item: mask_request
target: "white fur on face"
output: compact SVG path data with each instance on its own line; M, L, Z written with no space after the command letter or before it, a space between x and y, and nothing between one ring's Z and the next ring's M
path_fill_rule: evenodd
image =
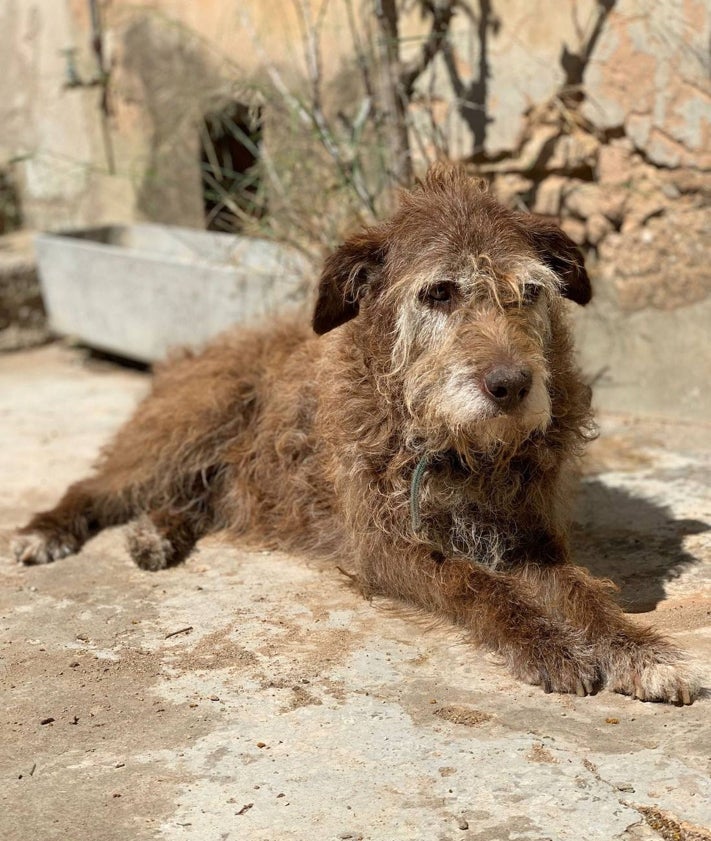
M488 419L505 416L501 415L496 405L484 392L472 371L463 366L457 366L448 371L440 391L440 411L444 420L452 427L464 427L477 424ZM534 372L530 391L520 406L510 416L512 420L521 431L528 433L543 431L549 426L551 419L551 402L544 376L539 372Z
M457 279L465 298L452 313L423 305L417 296L417 291L441 278L420 278L411 286L416 292L401 301L396 328L392 374L404 375L405 400L415 418L423 409L429 417L437 417L444 428L461 431L471 427L472 436L480 437L488 427L494 439L507 439L507 430L526 435L547 429L551 421L551 402L547 384L549 374L544 361L545 347L550 337L547 296L556 291L558 280L548 269L532 260L516 268L517 283L542 286L542 294L535 304L524 304L530 327L528 335L532 347L524 358L519 358L513 341L492 338L492 356L497 356L497 341L505 342L498 350L502 358L510 358L532 370L531 389L523 402L510 413L503 413L482 388L483 363L475 358L462 358L461 330L475 328L477 320L486 325L486 308L492 308L498 319L505 310L498 300L494 303L482 303L482 287L490 286L490 280L478 281L476 275Z
M480 386L476 382L471 371L461 366L457 366L448 372L440 389L440 410L443 417L447 419L452 426L457 427L465 426L497 415L497 409L491 400L487 398Z

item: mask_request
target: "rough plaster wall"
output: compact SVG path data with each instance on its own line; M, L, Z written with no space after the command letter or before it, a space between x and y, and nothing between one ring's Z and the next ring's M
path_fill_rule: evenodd
M711 276L707 267L711 212L711 103L710 68L711 6L696 0L616 0L607 16L584 72L585 99L576 113L554 108L541 116L540 103L555 99L564 78L564 55L579 51L594 24L595 0L551 4L545 0L481 0L455 18L452 56L436 60L420 88L434 97L452 158L477 158L505 200L560 218L569 233L595 256L596 301L579 319L585 369L597 377L597 400L604 407L704 418L711 414L711 396L697 384L711 369L707 339ZM0 53L7 69L0 77L0 164L16 156L27 225L52 228L143 218L201 226L202 218L196 126L201 114L235 82L257 72L262 55L244 29L245 9L262 46L292 82L303 70L302 45L292 7L270 0L262 2L161 0L139 10L128 0L115 0L105 7L107 43L113 61L111 130L117 166L116 175L107 174L96 88L65 90L63 46L79 46L78 65L83 79L92 75L86 3L7 0L0 7ZM324 74L326 81L342 72L351 37L337 3L331 3L325 24ZM403 18L404 55L417 48L423 21L413 14Z
M131 103L140 115L147 142L141 180L137 193L137 215L150 221L204 227L197 127L202 113L209 107L209 102L224 86L220 75L203 44L182 27L168 25L151 15L133 19L121 34L120 84L123 90L123 99Z
M621 0L612 13L585 75L587 98L584 114L596 125L604 129L623 127L626 135L649 161L663 167L687 166L711 171L711 53L709 49L711 34L711 8L708 3L684 0Z
M626 190L629 211L619 231L613 232L599 245L598 299L580 323L582 356L587 369L601 372L596 392L599 406L706 420L711 416L711 398L704 384L711 373L711 344L708 339L711 316L711 58L711 6L695 0L621 0L611 14L584 78L587 98L582 112L597 127L623 136L607 148L598 173L598 184L610 191Z
M66 68L63 48L85 46L78 50L77 65L81 77L87 81L95 71L88 50L87 30L77 27L81 22L69 4L52 0L6 0L0 6L0 53L4 69L0 77L0 162L12 164L22 189L24 222L29 228L56 229L109 220L118 221L131 217L131 179L109 173L101 133L98 88L65 88Z
M595 380L595 400L599 407L706 420L711 413L711 395L700 385L711 373L711 346L707 339L711 300L709 260L711 237L711 62L708 46L711 34L711 6L692 0L616 0L595 35L596 3L494 2L480 0L473 20L460 17L454 28L455 56L436 62L429 77L420 81L420 92L439 95L448 105L438 111L453 156L473 159L502 201L559 219L570 236L587 251L595 290L594 303L576 317L584 370ZM583 102L567 100L562 89L569 54L585 56L584 43L590 43L589 56L582 66Z
M594 0L580 0L576 3L551 3L545 0L481 0L473 7L474 14L461 13L455 16L452 28L453 60L436 59L430 75L420 81L420 90L433 92L455 106L447 109L445 131L450 139L450 151L453 158L467 158L482 149L491 157L514 150L524 125L523 115L532 105L546 100L555 94L564 79L561 58L564 47L576 50L582 36L589 28L595 6Z

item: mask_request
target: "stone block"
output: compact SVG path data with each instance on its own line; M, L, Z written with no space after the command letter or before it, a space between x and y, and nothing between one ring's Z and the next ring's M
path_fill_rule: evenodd
M308 292L308 263L301 253L268 241L161 225L108 226L66 234L41 234L36 239L42 289L53 332L74 336L88 345L146 363L161 359L172 346L199 346L234 323L254 320L304 300Z
M590 183L581 183L568 191L565 198L565 206L567 210L582 219L587 219L593 215L600 212L601 200L601 191L597 184Z
M612 230L612 225L608 218L601 213L592 213L586 222L586 240L593 245L598 245Z
M541 182L537 188L533 210L537 213L550 216L557 216L560 214L564 193L569 182L569 180L561 176L552 175L548 177Z

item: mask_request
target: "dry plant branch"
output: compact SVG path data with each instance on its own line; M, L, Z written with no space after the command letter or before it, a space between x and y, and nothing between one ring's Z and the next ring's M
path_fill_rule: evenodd
M452 19L459 4L458 0L445 0L445 2L436 2L436 0L422 0L422 8L432 15L431 29L421 47L420 54L401 68L400 77L400 85L401 95L409 101L412 97L416 81L427 68L435 57L441 50L448 36Z
M241 14L242 24L249 33L266 71L276 90L280 94L284 101L304 125L315 130L323 146L335 164L343 182L352 188L364 206L371 215L375 215L375 202L357 169L353 165L352 158L344 154L326 118L320 103L321 76L320 63L318 59L319 48L315 42L310 47L307 43L307 53L311 58L306 62L309 71L312 100L306 105L291 91L277 68L264 49L247 11L243 10ZM307 38L307 42L319 34L313 29Z

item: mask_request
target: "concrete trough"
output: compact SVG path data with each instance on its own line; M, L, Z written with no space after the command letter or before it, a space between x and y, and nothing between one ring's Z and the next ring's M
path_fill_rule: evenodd
M93 347L142 362L152 362L163 357L170 346L198 346L232 324L257 318L303 300L308 288L308 262L298 251L264 240L162 225L142 224L127 226L108 226L70 232L38 234L35 241L41 286L52 332L73 337Z

